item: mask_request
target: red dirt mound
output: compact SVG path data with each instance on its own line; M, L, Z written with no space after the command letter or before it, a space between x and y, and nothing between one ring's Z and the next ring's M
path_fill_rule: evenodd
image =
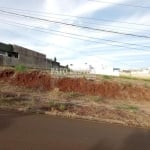
M26 73L17 73L14 78L10 81L12 83L19 86L24 86L30 88L34 88L44 90L51 90L52 88L51 84L53 80L53 78L51 78L51 77L41 73L37 71L32 71L34 72Z
M35 71L27 73L16 73L14 76L14 71L10 70L0 71L0 80L9 80L9 83L16 85L30 88L34 88L42 90L51 90L57 87L60 91L67 92L76 92L88 95L97 95L105 98L114 99L123 99L144 100L150 101L150 89L143 86L130 84L123 84L113 81L102 81L98 83L84 79L80 78L64 78L56 79L58 78L53 78L49 75L38 71Z
M106 81L101 83L95 83L95 82L84 79L77 79L65 78L63 79L59 79L59 81L57 83L57 88L58 86L60 90L65 92L72 91L73 91L86 94L95 95L100 95L104 97L111 98L111 97L115 98L117 96L116 93L118 93L119 95L120 89L121 88L119 84L115 83L107 82Z
M103 96L101 97L112 99L110 98L117 99L126 99L143 100L150 100L150 89L142 86L137 86L126 84L122 84L112 81L114 82L109 81L105 81L98 83L96 83L96 82L83 79L79 79L63 78L64 79L59 79L57 83L57 87L62 91L64 92L73 91L85 94Z
M0 80L6 80L11 77L15 74L15 71L10 69L8 70L0 71Z

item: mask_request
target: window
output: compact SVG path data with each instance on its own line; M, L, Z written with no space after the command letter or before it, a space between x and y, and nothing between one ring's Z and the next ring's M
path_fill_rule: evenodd
M8 52L8 57L18 58L18 53L14 52Z

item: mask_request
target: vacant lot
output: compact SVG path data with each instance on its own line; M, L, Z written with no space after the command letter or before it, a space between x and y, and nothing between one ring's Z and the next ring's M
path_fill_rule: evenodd
M21 111L29 111L48 114L53 115L58 115L67 117L72 118L82 118L121 124L129 126L150 127L150 82L142 80L134 79L125 79L102 76L97 78L94 80L88 80L84 78L57 78L46 73L39 71L31 71L18 73L14 70L10 69L0 71L0 109L13 109Z

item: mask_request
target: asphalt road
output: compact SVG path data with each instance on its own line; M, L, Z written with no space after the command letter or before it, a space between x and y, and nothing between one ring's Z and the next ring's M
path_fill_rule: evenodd
M20 114L12 112L8 112L0 111L0 150L150 150L150 130L139 129L123 127L117 125L113 125L104 123L99 123L88 121L77 120L65 119L43 115Z

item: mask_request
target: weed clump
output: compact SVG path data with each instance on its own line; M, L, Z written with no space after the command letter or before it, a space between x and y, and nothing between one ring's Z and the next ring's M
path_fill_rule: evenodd
M16 67L15 65L15 70L18 72L26 72L27 68L23 65L17 65Z

